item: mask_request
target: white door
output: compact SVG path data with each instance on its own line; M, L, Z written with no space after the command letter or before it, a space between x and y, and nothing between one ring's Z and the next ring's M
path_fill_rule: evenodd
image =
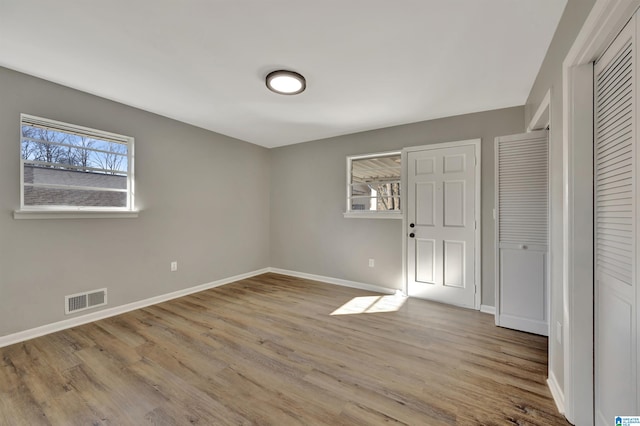
M477 273L476 266L476 207L476 200L479 178L476 174L476 152L479 148L479 140L469 144L407 152L407 222L407 295L470 308L479 308L479 299L476 295Z
M495 147L496 180L495 189L496 235L496 324L500 326L548 336L549 322L547 273L548 269L547 255L548 247L548 138L546 130L496 138Z
M637 194L638 174L636 156L637 139L636 126L637 104L637 73L636 69L637 41L636 20L634 16L595 66L594 79L595 106L594 159L595 283L594 349L595 367L595 406L596 424L603 425L613 424L614 416L640 415L640 406L638 402L637 275L638 253L636 248L638 236Z

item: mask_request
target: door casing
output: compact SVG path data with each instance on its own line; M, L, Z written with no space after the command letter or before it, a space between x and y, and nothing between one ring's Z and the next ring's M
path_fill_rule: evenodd
M572 424L594 424L593 343L593 238L591 233L585 234L579 225L584 219L584 210L592 211L593 205L593 106L593 102L585 102L585 97L593 98L593 62L601 55L640 6L640 0L597 0L576 39L563 61L562 103L563 179L563 255L551 251L551 259L562 255L563 273L563 315L562 334L549 339L551 352L556 345L561 346L563 354L563 369L550 365L550 376L555 373L564 373L564 386L553 393L557 406ZM589 275L583 278L579 275L585 272Z
M474 218L476 222L474 256L474 277L477 289L475 296L475 309L479 310L481 306L482 283L481 280L481 230L482 226L481 217L481 139L470 139L466 140L440 143L404 148L402 151L402 166L401 187L404 192L408 186L408 153L411 152L464 146L469 145L473 146L476 160L475 177L475 207ZM408 294L407 252L408 236L408 210L403 206L402 220L403 230L402 245L403 273L404 293ZM406 198L406 191L402 196Z

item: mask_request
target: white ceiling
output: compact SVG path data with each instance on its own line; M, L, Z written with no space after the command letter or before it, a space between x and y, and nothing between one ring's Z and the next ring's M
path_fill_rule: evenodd
M4 0L0 2L0 65L266 147L273 147L423 120L524 104L543 60L567 0L148 0L144 1ZM283 68L297 71L307 78L307 91L297 96L280 96L267 90L263 79L270 71Z

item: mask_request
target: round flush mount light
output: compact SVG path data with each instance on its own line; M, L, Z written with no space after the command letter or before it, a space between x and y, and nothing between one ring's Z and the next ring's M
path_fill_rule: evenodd
M298 73L286 70L279 70L269 73L266 77L266 86L272 91L279 94L288 95L293 95L298 94L304 91L306 87L306 81L304 77Z

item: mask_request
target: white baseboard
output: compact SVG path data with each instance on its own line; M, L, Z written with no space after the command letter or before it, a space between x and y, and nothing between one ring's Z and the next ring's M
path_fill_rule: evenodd
M496 312L496 308L493 306L485 305L481 305L480 310L480 312L493 315L495 316Z
M547 381L548 386L550 390L559 412L564 415L565 410L564 395L562 389L561 389L553 372L551 370L549 373L549 377Z
M270 272L300 278L323 282L325 283L348 287L382 293L389 294L395 294L399 289L388 288L370 284L363 283L341 279L293 271L276 268L268 268Z
M0 336L0 347L3 347L52 333L92 322L160 303L227 284L269 272L271 268L265 268L258 270L243 274L188 288L115 307L106 309L80 316L27 330L3 336Z

